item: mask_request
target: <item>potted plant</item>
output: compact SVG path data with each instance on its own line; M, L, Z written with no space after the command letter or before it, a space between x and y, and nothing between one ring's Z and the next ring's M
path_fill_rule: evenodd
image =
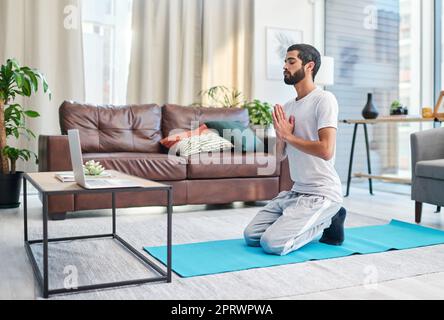
M408 108L404 106L403 105L400 101L396 100L392 102L390 109L390 115L408 115Z
M28 97L39 91L39 82L42 83L43 91L51 96L46 79L39 71L25 66L20 66L18 62L14 59L8 59L5 64L0 66L0 191L0 208L16 208L20 205L19 200L21 184L23 172L16 172L16 165L18 159L29 161L33 155L37 161L37 157L35 153L29 150L17 148L10 146L7 141L8 137L19 139L22 135L29 139L35 138L34 133L26 127L26 118L35 118L40 116L38 112L31 110L26 110L20 104L15 101L17 96Z
M229 88L225 86L215 86L205 90L199 92L199 96L207 100L208 104L213 107L226 108L240 108L244 102L243 99L243 93L234 88ZM192 106L200 106L202 103L196 103Z
M272 138L276 136L274 129L272 126L273 120L272 115L273 109L271 105L267 102L263 102L257 99L256 99L251 102L246 103L244 106L248 111L250 120L250 127L254 130L256 135L264 141L269 138Z
M211 106L225 108L244 108L248 110L250 120L250 124L253 129L262 129L266 131L269 129L273 121L272 118L272 107L269 103L261 101L257 99L249 102L244 100L244 94L235 88L229 88L225 86L215 86L202 91L198 94L203 98L206 99ZM191 106L202 106L198 103L195 103Z
M250 121L252 126L258 128L268 129L273 122L272 115L273 110L271 105L267 102L262 102L256 99L253 102L246 103L244 107L248 110L249 114Z

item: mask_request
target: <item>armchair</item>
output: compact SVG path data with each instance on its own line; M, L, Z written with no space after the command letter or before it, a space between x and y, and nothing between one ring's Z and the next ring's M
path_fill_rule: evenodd
M411 134L411 150L412 172L412 186L411 199L415 201L415 219L416 223L421 223L422 207L423 202L438 206L438 211L441 206L444 206L444 128L438 128L415 133Z

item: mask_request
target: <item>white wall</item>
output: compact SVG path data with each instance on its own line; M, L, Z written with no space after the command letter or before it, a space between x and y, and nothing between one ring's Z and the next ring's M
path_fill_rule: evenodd
M301 30L303 33L303 42L314 45L322 52L324 48L318 48L323 46L323 32L319 33L322 30L323 12L317 8L321 5L314 0L255 0L255 8L254 27L255 31L254 48L254 55L253 94L254 98L274 104L278 103L283 104L295 97L296 93L293 87L285 85L284 80L271 80L267 79L267 68L266 64L267 60L266 47L266 28L271 27ZM316 21L314 21L313 9L316 5ZM317 20L321 18L322 21Z

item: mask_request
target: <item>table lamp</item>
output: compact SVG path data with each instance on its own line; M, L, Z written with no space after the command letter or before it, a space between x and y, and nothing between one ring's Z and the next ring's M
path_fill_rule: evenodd
M321 57L321 66L315 79L315 84L322 86L330 86L334 84L334 79L335 67L334 58L332 57L325 56Z

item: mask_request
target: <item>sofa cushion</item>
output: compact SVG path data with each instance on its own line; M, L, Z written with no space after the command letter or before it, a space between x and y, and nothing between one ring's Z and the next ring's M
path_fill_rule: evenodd
M62 134L66 135L68 130L73 129L79 129L82 151L86 153L125 152L159 153L160 149L161 131L160 127L161 123L161 108L156 105L103 106L91 105L65 101L61 106L59 110L60 123Z
M156 181L177 181L186 179L187 175L187 160L184 158L164 154L148 153L89 153L83 155L84 162L91 160L99 161L107 170L114 170L139 177Z
M416 165L415 172L417 176L428 178L444 180L444 159L439 159L437 160L420 161L416 163Z
M261 151L265 151L265 146L263 142L257 137L253 130L249 126L245 127L241 122L237 121L210 121L205 123L208 128L216 130L220 136L230 141L235 145L236 151L249 152Z
M186 107L175 105L164 105L162 112L162 128L163 136L166 137L184 130L191 130L198 127L208 121L239 121L246 127L250 124L248 110L243 108L219 108L197 107Z
M185 157L198 154L203 153L213 152L218 153L224 150L230 150L234 147L231 142L221 137L216 133L210 131L206 131L201 134L197 136L192 136L188 138L182 140L175 145L171 148L169 153L173 152L175 154Z
M277 196L279 192L279 177L264 177L260 178L239 178L215 180L213 179L187 180L187 204L220 204L231 203L235 201L255 201L270 200Z
M197 136L208 130L207 126L205 125L201 125L200 127L194 130L184 131L180 133L171 135L161 140L160 142L165 148L169 149L171 148L178 143L183 140L191 137L192 136Z
M275 156L262 153L243 153L222 152L218 153L204 153L188 157L188 179L209 179L213 178L217 179L230 178L259 177L259 176L268 177L274 177L279 176L280 170L280 163L278 164Z

